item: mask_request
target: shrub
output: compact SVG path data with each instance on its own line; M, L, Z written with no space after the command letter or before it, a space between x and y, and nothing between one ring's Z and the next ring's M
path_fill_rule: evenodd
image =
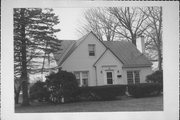
M131 96L132 94L132 96L137 98L142 97L146 97L150 96L159 95L162 89L162 84L156 83L142 83L140 84L136 84L128 85L128 91Z
M88 100L112 100L116 98L116 97L121 95L125 95L126 86L124 85L107 85L105 86L100 86L88 87L84 87L80 88L80 94L81 96L85 95L89 95L87 96L86 96Z
M158 83L163 84L163 71L161 70L162 71L159 70L157 71L156 71L150 75L149 74L146 78L146 81L152 83Z
M64 71L61 71L61 69L58 73L54 73L49 75L48 77L47 75L47 79L46 81L48 89L50 93L50 98L51 102L55 103L59 103L63 102L62 100L64 99L64 103L65 102L75 101L76 99L78 87L78 84L75 77L72 73Z
M30 88L30 100L37 100L41 102L44 101L48 101L49 97L49 94L46 87L46 83L41 81L37 81L37 82L33 84Z

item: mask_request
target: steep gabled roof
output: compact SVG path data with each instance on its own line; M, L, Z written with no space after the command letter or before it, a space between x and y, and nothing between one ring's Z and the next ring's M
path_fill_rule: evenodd
M123 67L143 67L150 66L153 64L134 46L131 42L127 41L124 41L124 40L122 41L101 41L102 44L108 49L123 63ZM86 38L90 33L77 40L63 40L61 41L61 45L62 49L63 49L59 55L54 55L55 58L59 66L65 61ZM95 35L94 33L93 35Z
M72 50L72 45L77 42L74 40L60 40L61 44L61 48L62 50L57 53L54 53L54 57L57 63L59 64L60 60L61 62L62 60L66 55L67 57L67 53L71 48Z
M142 54L132 43L128 41L123 40L121 41L103 41L103 42L108 49L121 61L123 62L123 67L141 67L150 66L153 64L145 57L146 56Z
M85 35L78 40L61 40L61 46L63 50L62 49L61 54L60 52L58 56L58 54L54 55L55 59L56 60L58 65L62 65L62 64L72 53L81 43L89 34L87 34Z

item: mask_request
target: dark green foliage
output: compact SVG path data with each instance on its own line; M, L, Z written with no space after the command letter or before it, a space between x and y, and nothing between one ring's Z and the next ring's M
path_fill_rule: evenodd
M46 81L48 89L50 92L50 100L54 103L61 103L63 98L64 100L64 102L68 102L75 101L76 99L78 87L78 84L74 75L75 74L69 73L71 72L61 71L61 69L58 73L54 73L49 75L48 77L47 75L47 79Z
M46 83L41 81L37 81L37 82L33 84L30 88L30 99L31 101L36 100L38 100L40 102L44 101L48 101L49 97L49 93L47 89Z
M142 83L140 84L136 84L128 85L128 91L131 96L132 94L132 96L137 98L142 97L146 97L150 96L159 95L163 87L163 85L158 83Z
M59 23L58 16L57 16L53 13L53 9L29 8L14 8L13 18L14 20L14 74L15 78L20 78L24 81L19 81L23 83L22 84L23 100L22 105L29 105L28 94L28 74L34 74L40 72L44 72L45 70L44 63L45 65L45 60L52 61L52 59L49 54L60 50L60 44L53 42L57 41L57 37L53 34L61 30L57 29L52 28ZM43 62L40 61L42 60Z
M163 71L161 70L162 71L159 70L157 71L156 71L150 75L149 74L146 78L146 81L152 83L158 83L163 84Z
M26 56L27 67L28 73L32 73L31 74L35 73L40 72L43 70L45 71L44 66L43 67L44 62L39 62L39 59L44 59L43 61L46 59L50 60L54 59L48 54L61 51L60 50L60 42L57 42L58 40L56 36L53 34L60 31L59 29L54 29L54 25L57 25L59 22L58 16L57 16L53 13L53 9L47 9L49 8L44 9L38 8L15 8L14 11L14 46L15 74L17 76L21 75L20 71L22 67L21 65L22 57L22 51L21 51L23 44L22 46L23 41L24 41L26 48ZM24 36L22 36L22 32L26 32ZM22 31L22 27L23 29L25 31Z
M116 98L118 96L120 96L125 95L126 85L107 85L105 86L101 86L89 87L85 87L79 88L80 92L80 96L89 95L87 96L86 96L88 100L89 97L89 100L112 100Z

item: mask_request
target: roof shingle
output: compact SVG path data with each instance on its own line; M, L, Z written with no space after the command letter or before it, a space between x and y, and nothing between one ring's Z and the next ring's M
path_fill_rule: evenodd
M145 55L140 52L132 43L128 41L123 40L121 41L103 41L103 42L108 49L109 47L109 49L118 59L122 61L124 65L122 66L125 67L136 67L151 66L152 64L145 56Z
M141 53L132 43L128 41L123 40L121 41L102 41L102 42L105 46L108 49L123 63L123 67L142 67L151 66L152 64L146 57L146 56ZM77 40L62 40L61 42L61 46L63 50L62 50L60 54L55 54L54 56L59 66L60 65L71 55L71 54L81 43L88 35L88 34Z

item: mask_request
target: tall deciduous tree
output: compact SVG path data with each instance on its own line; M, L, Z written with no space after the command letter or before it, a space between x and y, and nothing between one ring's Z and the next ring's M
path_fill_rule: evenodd
M157 54L158 62L158 66L159 70L162 70L162 58L163 60L162 55L162 7L149 7L146 9L141 9L146 16L148 16L148 21L147 23L149 27L145 32L146 33L144 33L147 38L146 49L150 51L155 51Z
M129 40L136 46L136 44L137 38L141 37L141 36L148 27L148 26L149 25L145 24L145 20L149 17L144 14L144 13L140 11L138 7L118 7L120 8L115 7L112 7L108 8L108 11L118 20L119 24L117 29L116 30L117 33L123 37Z
M78 30L81 34L85 34L91 31L92 31L97 35L100 40L114 41L113 40L117 37L115 33L116 32L114 32L117 27L118 23L117 25L117 20L115 19L114 18L111 14L108 14L108 11L105 9L97 8L91 9L93 8L86 10L84 14L85 24L78 29Z
M53 26L59 23L58 17L54 14L52 9L48 9L28 8L15 8L14 11L14 66L15 78L20 78L18 83L19 83L22 89L23 95L23 101L22 105L29 105L28 92L28 74L31 74L40 72L45 70L44 67L44 63L45 59L52 59L49 54L60 50L60 46L57 42L53 42L57 40L57 37L53 34L61 30L57 29L54 29ZM42 63L42 60L39 59L44 59ZM42 66L42 68L39 67Z
M140 37L148 27L146 23L145 25L145 19L146 21L147 17L138 7L111 7L107 8L96 8L90 9L85 12L85 19L87 23L79 30L84 31L92 31L102 40L106 40L110 41L114 40L125 39L130 40L135 46L136 44L136 39Z

